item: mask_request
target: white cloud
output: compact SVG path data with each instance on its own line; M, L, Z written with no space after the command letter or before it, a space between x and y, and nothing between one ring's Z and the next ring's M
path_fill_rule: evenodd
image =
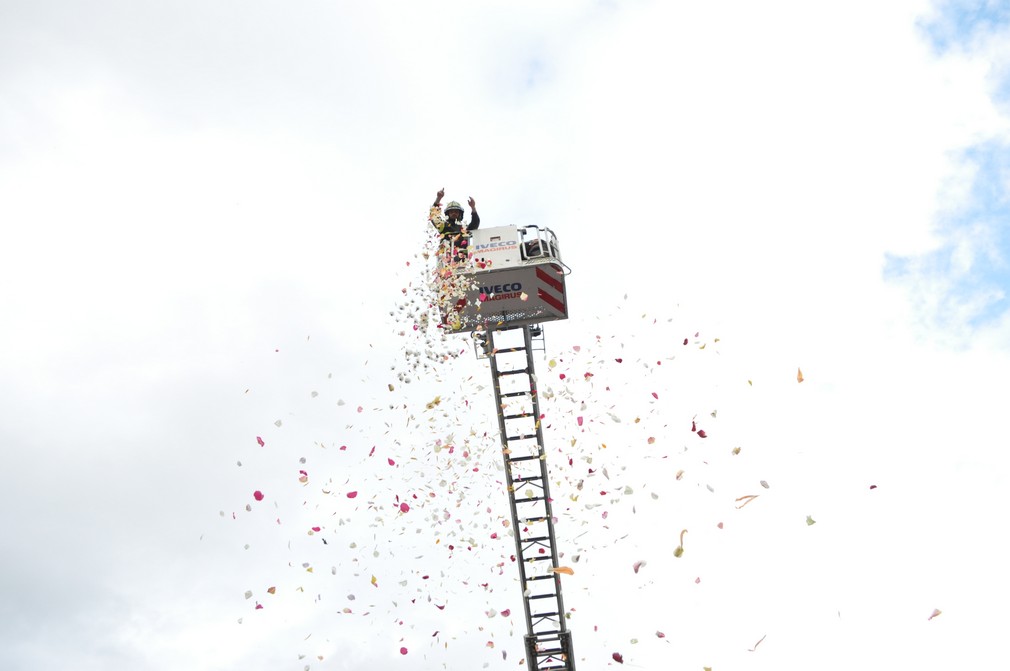
M259 668L343 666L488 662L491 669L518 665L523 629L513 564L491 571L504 547L485 539L450 559L433 540L476 537L506 509L495 452L480 434L494 431L485 369L464 356L395 394L385 388L404 365L401 346L468 348L400 339L387 315L416 276L425 210L439 186L454 200L474 196L485 224L543 223L557 230L569 265L572 320L547 327L549 355L599 373L550 409L564 551L584 555L566 589L577 651L590 665L619 649L648 669L674 658L709 667L740 663L784 667L833 649L823 664L947 668L953 659L981 662L997 638L958 638L1004 620L990 604L964 595L1000 589L991 533L1006 460L996 448L1002 399L988 391L1005 370L1005 323L984 330L968 349L947 348L949 333L924 329L904 290L881 276L887 254L920 256L949 241L932 224L972 190L959 150L1007 133L991 81L1002 43L935 55L916 30L923 3L857 4L830 11L803 3L705 8L660 4L445 3L349 7L107 6L88 14L38 3L10 10L2 78L0 179L2 400L7 410L4 503L6 527L18 552L1 560L24 623L6 666L70 663ZM461 437L475 429L473 461L455 463L458 487L415 517L388 514L391 497L433 488L431 442L449 427ZM612 520L567 498L577 477L587 479L586 498L604 478L568 455L591 455L637 494L610 506ZM355 503L320 495L315 477L346 487L391 456L406 457ZM715 411L711 452L681 449L687 421ZM635 460L630 448L652 429L669 458ZM883 645L884 623L904 654L868 663L863 653ZM513 624L497 618L475 625L471 611L511 604ZM994 251L965 236L963 271ZM942 301L946 277L924 277L924 300ZM669 558L669 541L690 526L684 562ZM42 638L43 618L70 641L65 652ZM300 562L330 557L338 572L305 573ZM461 522L437 527L425 517L443 507ZM312 489L296 483L299 456L307 456ZM753 489L762 498L738 512L731 499ZM447 399L440 416L420 410L437 393ZM257 612L240 597L247 588L269 606ZM594 420L589 434L572 427L576 412ZM323 515L329 536L303 535ZM426 603L428 593L451 600L444 612ZM270 602L263 592L273 582L288 591ZM253 487L268 497L246 514ZM628 567L648 558L640 583ZM661 625L670 639L643 640ZM685 641L681 631L715 632ZM673 485L677 463L689 478Z

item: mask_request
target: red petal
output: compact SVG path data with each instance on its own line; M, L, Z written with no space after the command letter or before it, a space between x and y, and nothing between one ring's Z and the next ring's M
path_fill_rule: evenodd
M624 662L623 657L620 653L617 652L613 653L612 658L617 662L621 664L625 663Z
M356 497L358 493L357 491L351 491L353 492L349 492L346 494L347 498L348 498L352 499Z
M265 442L263 440L260 436L257 436L256 439L257 441L260 446L265 446Z
M253 496L256 501L261 501L264 497L263 493L261 491L257 490L253 492Z

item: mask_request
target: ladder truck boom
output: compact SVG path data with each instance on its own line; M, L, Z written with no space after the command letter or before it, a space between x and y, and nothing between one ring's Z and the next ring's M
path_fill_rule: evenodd
M458 264L440 263L438 271L453 294L438 297L444 328L450 332L472 332L478 357L489 359L502 449L527 631L524 640L528 671L576 671L571 634L567 627L543 433L533 351L543 349L542 323L568 318L565 277L571 272L560 259L558 241L552 231L533 226L522 229L510 226L474 230L468 242L469 260ZM445 240L440 258L455 258L454 240Z

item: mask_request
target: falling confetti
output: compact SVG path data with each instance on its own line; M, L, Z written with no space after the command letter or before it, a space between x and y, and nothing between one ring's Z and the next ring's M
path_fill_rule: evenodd
M798 383L802 383L804 381L804 377L802 372L800 368L797 368L797 374L796 378Z
M456 357L472 358L474 347L469 338L445 338L436 297L405 281L401 308L390 312L403 343L388 379L362 376L360 390L340 389L348 397L326 405L341 417L332 435L323 434L298 479L306 487L278 487L259 479L246 486L267 486L278 515L288 515L285 530L303 544L297 552L328 552L326 556L306 554L291 564L301 581L319 579L301 559L329 569L327 579L341 591L332 594L305 581L303 588L266 573L250 583L262 595L262 584L271 585L266 601L274 611L295 593L317 590L316 601L343 602L334 609L338 617L376 617L368 610L389 609L404 630L415 627L410 608L422 605L431 616L470 623L469 638L488 641L492 659L510 645L503 637L518 635L501 596L516 567L538 551L509 554L515 536L540 535L531 525L511 525L501 459L522 449L503 439L482 406L490 392L486 373L451 368ZM579 588L592 593L592 559L631 534L622 514L658 515L668 503L659 494L676 473L678 496L700 496L715 485L730 486L716 470L727 456L719 436L732 435L734 410L728 402L714 436L719 455L677 438L690 417L717 417L708 401L679 415L682 395L667 377L679 380L683 359L718 355L714 341L684 340L691 348L676 347L683 333L695 330L681 324L663 337L654 354L633 341L641 334L597 335L595 342L560 347L537 380L541 412L528 423L531 430L545 429L555 516L573 526L594 524L594 531L567 542L558 555L567 566L544 567L550 560L532 564L540 574L573 576L576 563L580 566ZM673 564L669 555L643 553L631 566L644 591ZM703 529L695 552L702 552L712 521L689 518L679 524ZM384 605L367 604L361 579L369 577ZM449 668L412 642L414 659ZM301 425L307 413L287 408L275 414ZM601 643L603 654L639 640L624 638ZM519 399L501 399L509 414L528 412ZM539 495L528 480L513 487L527 498ZM283 459L273 442L271 450L252 451L261 459ZM244 455L244 473L268 466ZM436 639L448 627L445 620L425 630ZM280 472L288 479L301 467L280 462ZM434 651L453 646L444 636L431 644ZM639 635L646 646L649 623L639 622ZM761 474L748 470L742 482L757 482ZM606 449L608 445L636 445L636 451ZM686 528L673 555L683 556ZM249 516L252 521L274 524L271 516ZM295 505L309 516L293 520ZM613 652L612 664L624 664L623 655ZM741 515L736 523L742 528L753 516ZM733 386L747 375L733 370ZM692 430L704 439L708 434L692 422ZM407 655L406 637L395 648ZM737 460L733 466L744 469L755 465ZM367 491L349 490L356 482L368 487ZM447 560L454 566L446 571L438 563ZM661 630L654 637L671 641ZM380 594L377 575L384 575Z
M812 518L809 514L806 518L806 525L811 526L817 522Z
M942 611L938 609L934 609L930 615L927 619L927 621L929 621L940 615ZM956 617L955 620L957 619Z
M263 493L261 491L257 490L253 492L253 496L256 501L262 501L264 497Z
M687 529L683 529L680 534L679 543L677 547L674 551L674 556L679 558L683 555L684 549L684 537L687 533Z
M739 502L744 501L735 507L738 509L742 508L760 496L758 495L747 495L739 497L734 501Z

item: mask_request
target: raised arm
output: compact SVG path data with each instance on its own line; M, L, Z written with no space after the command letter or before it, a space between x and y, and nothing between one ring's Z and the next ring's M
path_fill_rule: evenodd
M468 230L474 230L478 228L480 223L480 219L476 209L474 198L470 197L468 199L468 204L471 209L471 221L468 226Z
M440 207L440 202L444 195L444 187L437 192L435 200L432 207Z

